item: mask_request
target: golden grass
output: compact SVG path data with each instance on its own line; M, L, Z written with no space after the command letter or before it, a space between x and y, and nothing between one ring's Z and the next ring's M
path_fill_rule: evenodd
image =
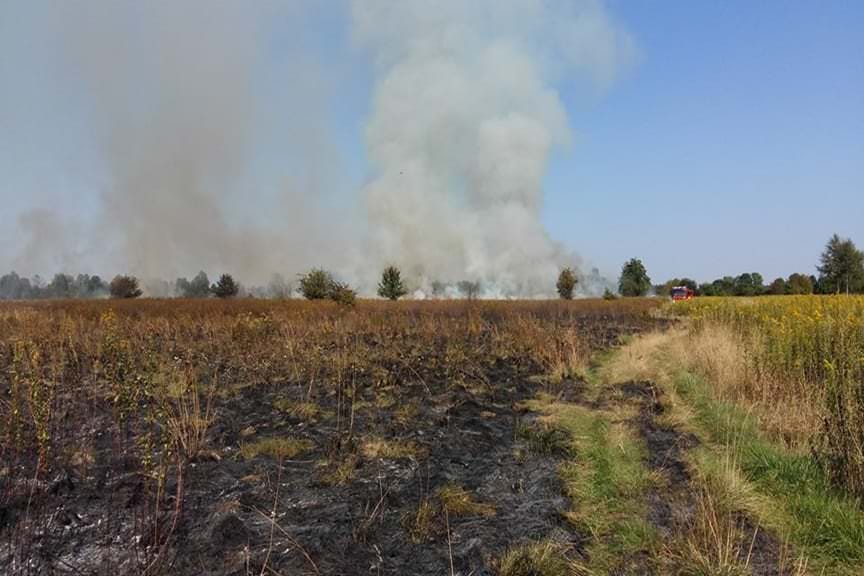
M394 459L410 458L418 456L420 451L416 444L412 441L398 440L390 440L382 438L368 438L361 445L360 450L363 456L368 459Z
M240 448L240 454L245 459L252 459L258 456L267 456L277 460L291 459L311 449L313 445L310 441L301 439L287 438L267 438L248 443L242 444Z
M549 540L533 543L512 548L498 560L498 576L575 576L586 573L579 564L567 558L561 545Z
M319 479L322 484L330 486L345 485L354 480L359 462L359 458L355 454L350 454L340 459L333 459L320 463L325 469L319 474Z
M402 526L408 534L411 541L415 543L422 543L431 540L438 531L438 511L432 502L427 499L423 499L416 510L405 515L402 520Z
M495 507L489 504L481 503L476 501L473 494L462 487L454 484L448 484L437 490L437 496L443 510L451 517L474 516L482 516L486 517L495 515Z
M286 399L279 399L274 402L275 408L290 415L307 422L314 422L322 415L322 411L319 405L313 402L304 402L302 401L296 402Z

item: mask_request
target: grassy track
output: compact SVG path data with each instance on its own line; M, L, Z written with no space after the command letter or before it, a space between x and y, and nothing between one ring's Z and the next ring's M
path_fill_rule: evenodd
M644 447L626 423L624 409L604 410L570 402L563 402L547 394L541 394L538 398L526 403L527 408L545 415L545 421L568 432L572 438L574 456L560 468L559 472L567 493L574 503L574 508L566 517L588 538L587 555L583 568L586 572L600 574L607 573L620 566L623 559L635 563L641 562L646 552L654 548L656 536L652 527L646 520L647 507L643 497L650 484L649 470L643 465Z
M722 399L716 384L700 372L699 338L711 338L712 350L716 351L716 334L692 333L679 329L637 337L605 360L597 372L595 395L615 399L616 383L650 381L663 391L661 423L684 433L693 433L699 444L686 452L694 511L659 545L649 538L639 543L643 551L662 572L697 574L864 574L864 516L859 501L833 485L824 471L810 453L784 442L782 438L761 428L758 416L744 405ZM633 493L626 508L632 516L625 524L634 524L645 507ZM600 538L593 548L603 550L599 556L614 556L618 551L609 539ZM592 499L576 494L576 507L591 510ZM627 485L613 476L610 485ZM600 411L596 417L610 418Z

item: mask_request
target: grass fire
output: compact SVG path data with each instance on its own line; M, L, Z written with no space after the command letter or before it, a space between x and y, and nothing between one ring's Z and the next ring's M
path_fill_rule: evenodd
M864 568L864 197L864 2L626 2L611 0L76 0L0 0L0 576L861 576Z

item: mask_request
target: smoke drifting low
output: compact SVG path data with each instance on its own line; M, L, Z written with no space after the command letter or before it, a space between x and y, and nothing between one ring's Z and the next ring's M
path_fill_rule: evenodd
M100 165L100 196L92 225L49 225L72 219L43 209L20 218L31 232L24 251L9 262L20 266L62 258L66 266L90 266L105 274L127 271L145 278L172 278L204 270L229 271L248 283L263 283L275 271L289 276L316 265L329 268L370 293L384 264L398 264L415 287L428 291L433 282L479 281L487 295L548 295L560 266L579 264L578 258L548 237L540 219L544 177L551 151L570 142L568 117L554 86L575 73L601 84L608 83L629 51L628 37L611 24L600 3L592 1L496 0L356 0L351 4L215 2L200 0L142 3L108 0L62 4L59 58L80 89L81 111ZM352 189L339 154L339 135L330 106L339 95L342 72L311 50L307 27L326 10L341 11L357 49L371 59L374 78L365 141L371 177L362 189ZM55 254L68 246L94 246L93 254Z
M102 197L103 225L120 252L113 259L126 269L146 278L171 278L200 269L227 270L251 281L260 281L272 272L315 264L314 258L331 259L337 252L338 234L322 232L314 206L324 191L312 184L301 189L299 177L276 182L257 182L254 167L263 147L283 145L285 155L294 155L292 165L314 165L327 151L319 144L328 124L315 103L325 99L314 77L325 72L315 61L292 58L286 68L296 82L289 82L290 93L280 103L265 93L267 19L277 16L296 20L284 30L294 34L307 11L299 8L279 11L256 8L254 3L199 0L146 3L91 0L68 9L66 37L72 53L80 55L82 76L91 96L93 123L109 177ZM287 141L272 133L274 123L294 132ZM322 121L306 125L296 119L310 114ZM274 218L267 217L268 209L279 214Z

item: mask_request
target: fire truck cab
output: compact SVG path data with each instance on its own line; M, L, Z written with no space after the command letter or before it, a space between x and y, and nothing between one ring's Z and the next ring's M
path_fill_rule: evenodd
M695 294L691 288L684 286L676 286L671 288L671 298L673 302L690 300L694 298Z

